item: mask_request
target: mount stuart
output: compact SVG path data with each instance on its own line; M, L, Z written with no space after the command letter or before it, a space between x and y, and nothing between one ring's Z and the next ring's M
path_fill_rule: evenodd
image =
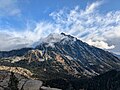
M33 48L23 48L18 50L6 51L1 51L0 54L0 85L0 90L62 90L114 90L120 90L120 59L115 56L111 53L95 47L91 46L84 42L70 35L67 35L63 33L59 34L51 34L46 37L39 42L37 42L37 45Z

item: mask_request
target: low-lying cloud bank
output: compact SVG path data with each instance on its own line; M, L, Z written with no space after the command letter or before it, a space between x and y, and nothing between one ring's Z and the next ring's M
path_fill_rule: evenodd
M53 22L44 21L35 23L34 26L36 27L33 29L29 27L33 27L31 26L30 26L21 32L17 31L12 28L8 28L8 30L1 28L0 33L0 50L8 50L15 49L19 48L32 46L34 43L39 41L40 39L45 37L51 33L58 33L65 32L65 33L73 35L78 38L89 44L103 49L107 49L113 52L118 53L120 54L120 40L119 42L120 36L120 11L112 11L105 14L104 15L100 13L98 7L103 3L101 2L94 2L86 7L86 9L80 9L77 5L73 10L63 9L59 10L61 11L53 12L49 16L53 18ZM31 23L30 25L32 25Z

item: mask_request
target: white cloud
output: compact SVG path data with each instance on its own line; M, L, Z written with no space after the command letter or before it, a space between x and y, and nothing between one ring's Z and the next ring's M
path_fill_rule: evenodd
M103 41L93 41L90 39L87 41L86 42L90 45L91 45L104 49L111 49L116 47L113 45L111 46L107 45L109 44Z
M0 15L1 17L6 16L11 16L20 15L21 14L21 10L19 8L17 4L18 4L18 0L0 0Z
M34 30L30 30L32 29L30 27L26 28L27 29L20 32L21 31L15 31L15 30L11 28L7 29L1 29L0 32L0 50L10 50L20 48L27 47L31 47L35 42L40 41L40 39L45 37L49 34L48 33L50 34L52 31L58 33L56 29L56 31L54 31L54 26L51 24L47 22L48 23L44 22L39 22L41 23L36 23Z
M82 10L77 7L75 9L68 11L70 12L64 13L67 11L63 10L59 11L61 12L54 12L51 14L49 15L52 15L57 23L61 26L63 26L61 30L65 30L67 34L68 33L77 36L77 37L91 45L93 45L100 48L105 49L111 49L111 51L115 52L119 52L120 50L120 43L118 43L120 38L120 11L111 11L105 14L101 14L97 8L104 2L95 2L87 6L85 10ZM116 42L114 41L116 38Z
M0 46L0 50L9 50L15 48L27 47L40 40L41 37L44 37L51 33L57 33L64 32L75 36L91 45L93 45L100 48L107 49L108 49L113 52L120 53L120 41L119 43L120 35L120 11L111 11L105 14L104 15L99 12L99 9L98 7L100 6L102 2L95 2L87 6L85 10L80 9L78 6L71 10L63 9L58 12L53 12L49 15L53 18L54 22L38 22L34 25L28 24L28 28L22 32L12 31L14 32L9 32L9 30L5 30L4 35L2 31L0 33L0 45L4 45L1 47ZM34 29L32 29L34 28L30 26L35 26ZM7 34L6 36L6 32L8 32ZM96 9L97 7L98 9Z
M94 12L95 9L102 4L102 1L100 2L101 1L97 2L91 4L86 7L86 9L85 13L88 14Z

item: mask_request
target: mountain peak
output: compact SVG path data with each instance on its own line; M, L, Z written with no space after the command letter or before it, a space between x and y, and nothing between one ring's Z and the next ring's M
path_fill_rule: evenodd
M47 37L43 39L44 41L42 42L58 42L63 39L65 38L65 36L61 34L55 33L53 33L47 36Z
M71 63L72 63L72 61L77 63L77 65L75 65L73 70L76 72L78 72L82 70L82 72L88 75L91 75L101 73L107 71L111 69L120 67L119 64L115 63L118 62L118 63L120 62L119 59L114 56L110 53L101 49L91 46L74 37L70 35L66 35L65 33L60 33L62 34L51 34L47 37L44 39L43 43L37 46L36 49L43 50L47 53L52 57L52 56L61 55L62 58L63 56L64 62L68 63L66 64ZM68 66L72 66L70 65L72 64L68 65ZM114 61L113 59L114 57ZM113 63L110 63L111 62ZM77 68L78 67L80 68Z
M76 38L74 36L68 35L67 34L62 32L61 35L66 36L70 38Z
M41 39L40 42L40 46L42 44L46 44L47 46L48 48L48 46L53 47L54 47L54 44L57 43L61 42L64 43L67 41L75 41L77 39L75 38L74 37L70 35L66 35L65 33L57 34L59 33L52 33L50 34L46 37ZM38 44L38 46L39 46L39 45Z

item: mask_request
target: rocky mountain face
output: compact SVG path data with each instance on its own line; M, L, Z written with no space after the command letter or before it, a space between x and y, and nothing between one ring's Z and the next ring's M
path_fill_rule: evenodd
M101 49L97 48L93 46L89 46L89 45L69 35L65 35L63 32L61 35L51 35L46 38L43 43L42 43L36 47L36 48L45 52L45 54L51 58L54 58L57 62L61 63L64 68L68 68L65 70L69 70L68 72L72 71L72 72L77 75L78 73L81 77L81 75L90 76L99 75L97 74L103 73L112 69L119 68L120 66L120 60L116 57L110 53Z
M97 88L99 83L102 87L102 82L104 82L105 81L100 81L98 78L104 79L106 76L106 79L108 74L105 73L112 71L110 70L119 70L120 66L120 59L119 59L115 56L109 52L89 45L72 36L62 33L60 34L51 34L47 37L41 40L39 44L34 48L24 48L19 50L15 50L6 52L0 52L0 70L10 72L17 74L22 75L30 80L35 80L42 81L44 86L43 89L39 89L42 90L53 90L51 89L47 89L48 86L53 88L59 88L63 90L77 90L81 89L90 90L108 90L106 89L99 89ZM116 86L115 85L116 88L112 90L116 90L120 87ZM118 73L120 72L116 71L116 74L119 75ZM100 76L104 74L104 78ZM109 81L109 78L105 80ZM120 83L120 80L116 82ZM30 90L28 89L22 89L25 90ZM37 89L31 89L34 90L39 90ZM117 76L116 78L114 78L116 81ZM107 81L106 81L105 86L106 85ZM92 85L89 83L93 83ZM111 84L107 85L111 86ZM93 87L93 89L90 88ZM19 78L21 77L16 77ZM92 82L87 82L90 81Z

